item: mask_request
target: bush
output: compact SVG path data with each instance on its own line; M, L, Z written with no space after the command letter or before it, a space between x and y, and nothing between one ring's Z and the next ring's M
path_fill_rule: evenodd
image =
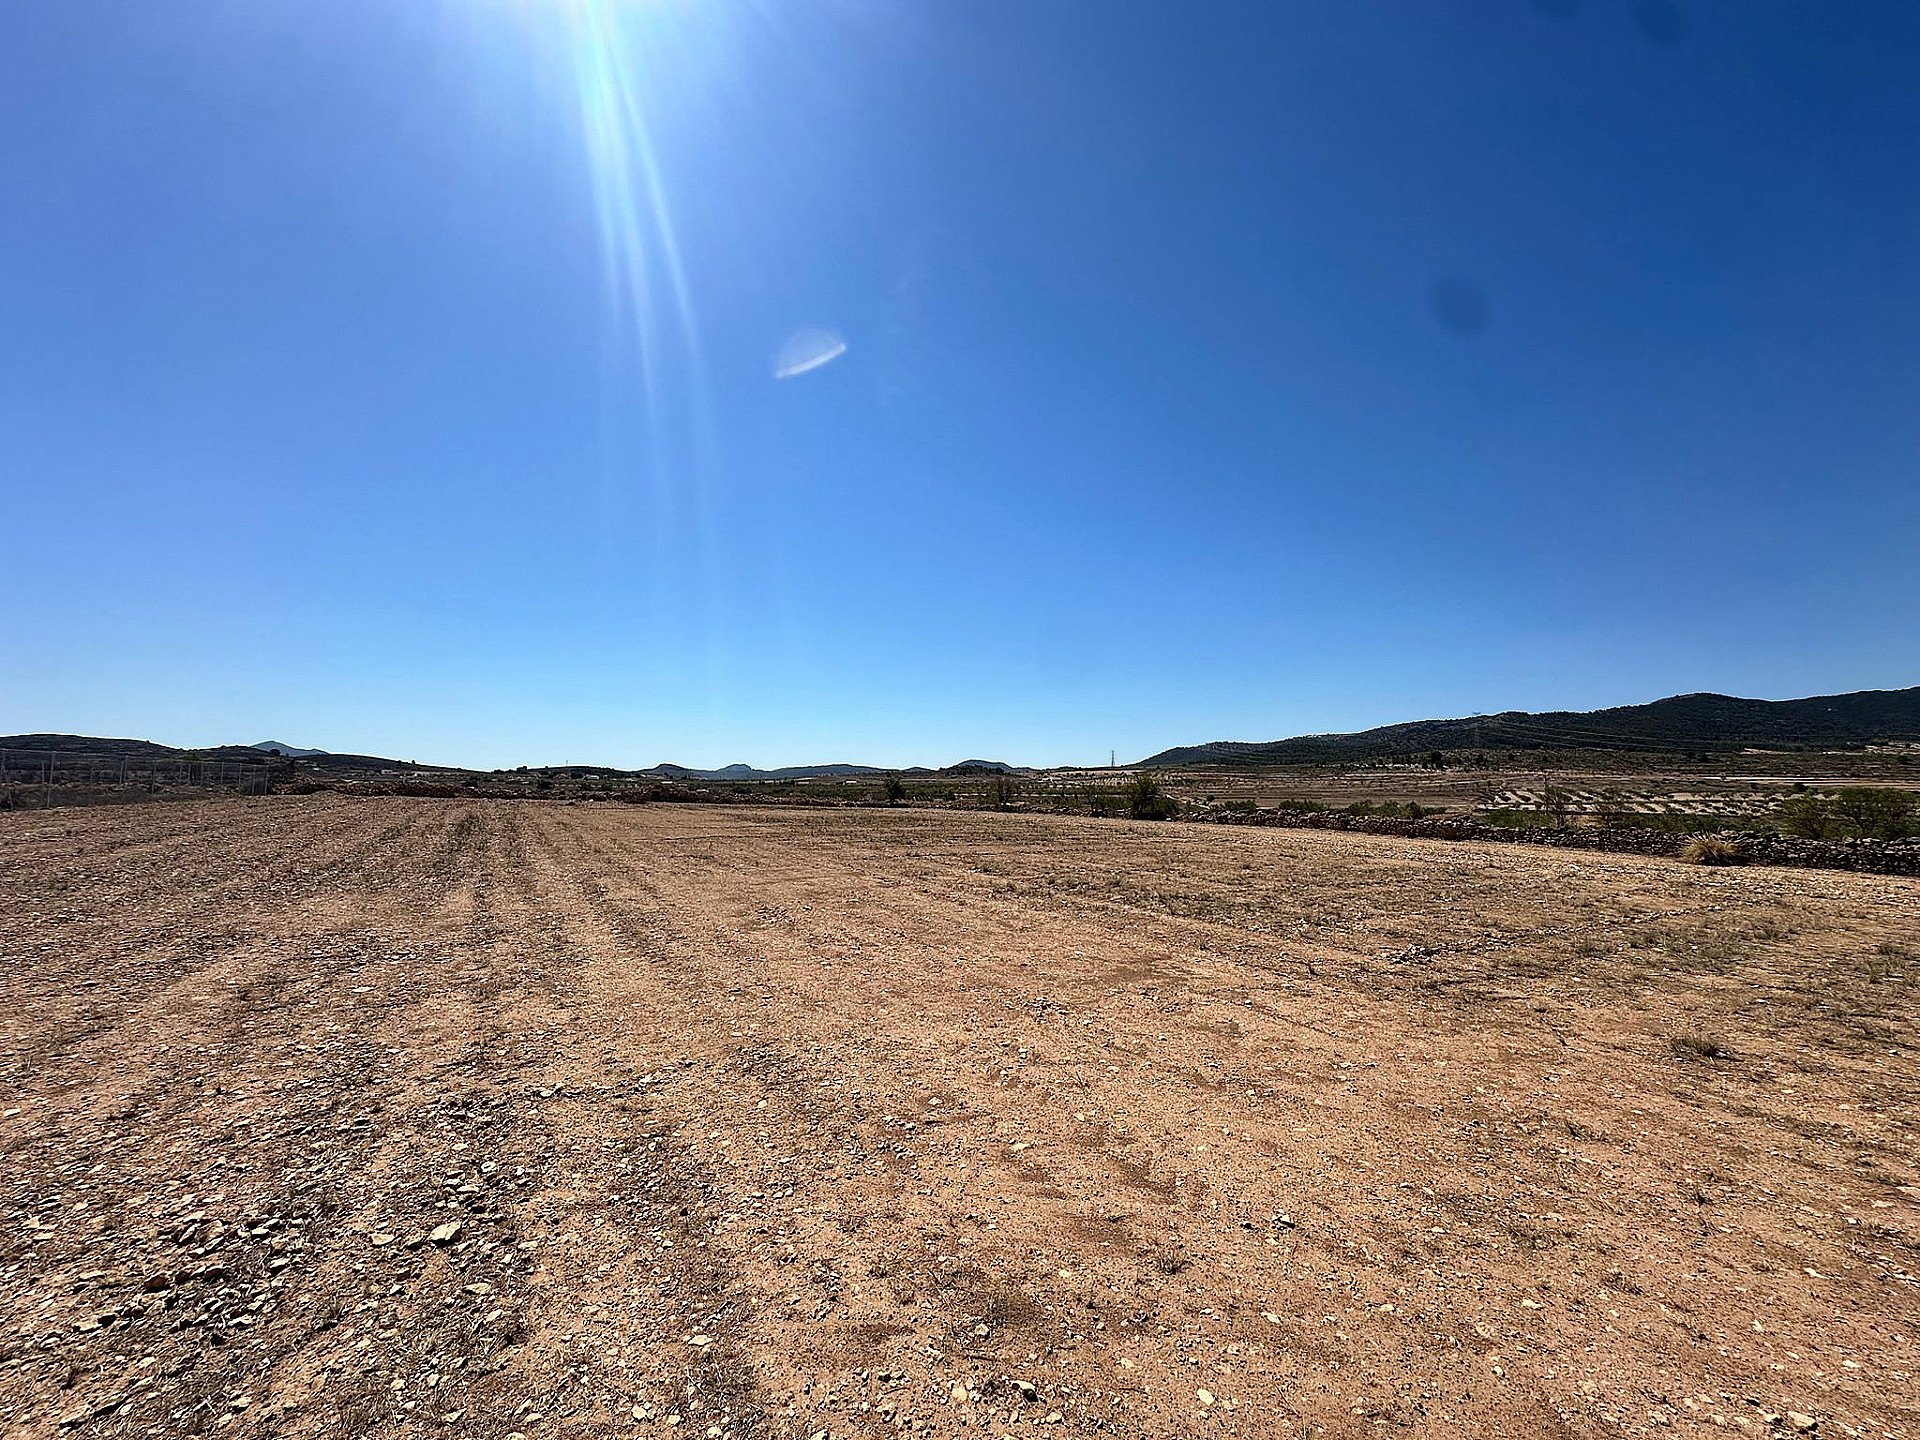
M1825 839L1836 830L1839 822L1830 800L1817 794L1795 794L1781 804L1775 814L1776 822L1784 833L1800 838L1815 840Z
M1690 835L1698 832L1745 828L1741 817L1692 814L1677 810L1669 809L1650 814L1630 813L1622 815L1620 823L1622 828L1642 829L1664 833Z
M906 797L906 787L898 775L888 774L884 779L884 792L886 803L890 806L898 806Z
M1837 791L1832 802L1833 811L1850 831L1862 837L1890 840L1904 838L1915 833L1920 819L1920 798L1905 790L1873 786L1845 787Z
M1134 819L1151 820L1164 820L1171 817L1177 809L1177 802L1163 791L1156 777L1149 772L1143 771L1134 775L1127 785L1125 792L1129 816Z
M1743 863L1746 857L1744 852L1736 842L1717 835L1696 836L1688 841L1678 855L1684 863L1706 865L1730 865Z

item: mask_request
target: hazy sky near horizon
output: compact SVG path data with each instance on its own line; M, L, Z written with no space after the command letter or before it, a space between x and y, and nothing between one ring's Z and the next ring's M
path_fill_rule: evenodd
M1700 689L1773 697L1920 683L1920 4L1784 0L1201 0L759 0L68 0L0 9L0 603L8 617L0 728L133 735L186 745L261 739L460 763L1095 763L1218 738L1258 739L1497 709L1590 708Z

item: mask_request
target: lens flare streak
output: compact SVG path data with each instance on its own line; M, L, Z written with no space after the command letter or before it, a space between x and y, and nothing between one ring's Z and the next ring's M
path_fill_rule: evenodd
M697 364L699 348L694 310L641 95L635 79L636 65L611 0L576 0L572 7L574 64L611 304L632 326L651 403L661 360L654 296L655 268L664 276L687 360Z

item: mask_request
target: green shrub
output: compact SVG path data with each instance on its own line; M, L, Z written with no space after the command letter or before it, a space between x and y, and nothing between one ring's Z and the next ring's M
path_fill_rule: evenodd
M1816 840L1826 839L1837 830L1839 821L1830 800L1816 793L1795 794L1783 802L1775 812L1775 821L1784 833L1801 838Z
M1674 810L1664 810L1650 814L1631 813L1623 816L1620 822L1625 827L1651 830L1671 834L1692 834L1702 831L1751 828L1738 817L1689 814Z
M1908 791L1878 786L1844 787L1837 791L1832 802L1833 811L1851 832L1862 837L1892 840L1913 835L1920 825L1920 798Z
M1129 815L1134 819L1151 820L1162 820L1172 817L1178 805L1161 787L1157 779L1151 772L1141 771L1134 775L1127 785L1125 793Z

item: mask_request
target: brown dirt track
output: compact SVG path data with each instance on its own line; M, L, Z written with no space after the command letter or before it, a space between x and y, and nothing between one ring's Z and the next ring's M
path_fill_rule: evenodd
M813 1436L906 1433L1594 1435L1670 1428L1920 1436L1920 1173L1911 1123L1920 882L1346 835L948 813L552 805L315 797L0 816L0 959L5 1121L0 1121L0 1430L9 1435Z

